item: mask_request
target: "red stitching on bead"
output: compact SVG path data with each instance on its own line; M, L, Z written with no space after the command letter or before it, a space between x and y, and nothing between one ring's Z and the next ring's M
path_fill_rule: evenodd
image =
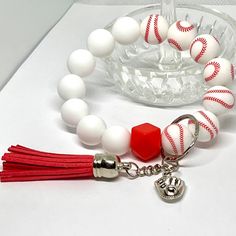
M218 93L227 93L232 95L233 96L234 96L232 92L229 90L225 90L227 89L223 90L225 89L212 89L214 90L209 90L204 94L207 95L205 94Z
M168 129L169 126L168 126L164 129L164 133L167 139L171 145L173 150L176 155L178 155L178 153L177 148L173 139L169 133L167 129Z
M176 40L169 38L171 39L168 39L169 44L170 44L174 46L179 50L182 51L182 48L181 47Z
M214 134L212 130L204 123L198 120L199 125L209 133L212 140L214 138ZM193 120L189 120L188 124L189 123L190 124L194 124L195 125L194 121Z
M158 26L158 19L159 15L155 15L154 22L154 31L156 38L160 44L162 41L162 39L159 33Z
M206 70L206 66L207 67L211 65L214 66L214 72L209 76L205 78L206 83L207 82L215 78L218 74L220 70L220 68L221 68L219 63L214 61L207 63L205 67Z
M176 24L177 29L182 32L188 32L194 29L194 25L193 25L186 27L181 25L181 21L177 21Z
M150 27L153 15L150 15L147 23L145 35L145 40L148 44L148 39L149 35Z
M181 154L185 153L184 152L184 132L183 127L179 124L178 123L176 124L179 128L180 132L180 144Z
M234 103L232 104L228 104L222 100L214 97L212 97L207 96L203 98L203 101L207 101L206 100L215 102L222 105L223 106L227 109L232 109L234 105Z
M217 134L219 130L218 129L214 123L206 113L202 111L199 111L199 112L211 125L215 131Z
M197 42L201 42L202 44L202 48L200 52L195 58L194 60L197 62L199 61L201 57L205 54L207 47L207 40L204 38L196 38L191 45L190 49L190 53L192 56L192 51L193 45Z
M231 76L232 80L234 80L235 74L234 67L232 63L231 66Z

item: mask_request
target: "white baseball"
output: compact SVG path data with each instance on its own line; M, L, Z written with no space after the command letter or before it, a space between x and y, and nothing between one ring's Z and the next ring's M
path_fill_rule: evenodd
M203 72L203 77L207 84L211 86L223 85L227 85L231 83L234 79L234 67L232 63L228 60L224 58L216 58L211 60L206 64L206 65Z
M192 24L186 21L178 21L173 24L169 27L167 38L170 45L172 47L180 51L183 51L189 49L191 43L194 38L196 37L197 33L197 28Z
M192 133L190 131L187 127L181 124L172 124L168 126L163 130L161 138L162 138L162 146L164 151L169 154L174 155L181 155L184 153L191 143L193 139Z
M219 131L219 123L218 119L212 112L208 111L198 111L193 114L196 119L198 120L199 124L199 135L197 141L200 142L208 142L214 139L217 135ZM191 131L193 135L195 131L195 123L191 120L190 119L188 123L190 131Z
M139 38L140 34L140 27L138 22L134 19L130 17L119 17L115 22L112 28L112 34L116 41L120 43L125 45L133 43Z
M168 30L169 26L168 23L165 18L159 15L152 14L152 15L146 17L142 22L140 26L140 30L141 34L146 42L150 44L159 44L163 42L167 37Z
M90 34L88 37L87 45L89 50L94 56L99 57L106 57L110 55L113 51L115 46L115 42L114 38L111 33L107 30L103 29L97 29L90 33Z
M207 90L207 91L203 97L203 105L205 108L205 109L210 111L217 115L223 114L224 113L232 109L233 108L235 103L235 99L233 94L231 90L223 86L214 86Z
M193 59L197 62L201 64L205 64L210 60L219 56L220 52L220 45L217 39L211 35L207 34L203 34L196 37L192 42L190 48L190 54Z

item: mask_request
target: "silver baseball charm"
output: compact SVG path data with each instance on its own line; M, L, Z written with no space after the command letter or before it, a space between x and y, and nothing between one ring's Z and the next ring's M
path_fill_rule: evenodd
M174 202L178 200L183 196L185 189L185 184L183 180L174 176L169 175L165 176L165 175L156 181L155 182L155 186L159 194L162 199L168 202Z

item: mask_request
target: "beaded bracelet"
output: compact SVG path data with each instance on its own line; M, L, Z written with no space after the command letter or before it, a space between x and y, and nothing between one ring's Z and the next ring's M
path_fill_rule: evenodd
M97 154L93 157L88 155L75 155L46 153L19 146L12 146L2 159L4 161L3 170L0 174L1 181L17 181L79 178L92 176L97 177L113 178L118 176L120 172L125 171L130 178L155 175L162 173L162 177L154 183L162 199L168 201L174 201L180 199L183 195L185 187L184 181L171 174L179 169L179 161L184 158L197 142L207 143L215 139L219 131L219 122L217 116L222 114L232 109L236 100L231 90L225 87L234 80L234 66L226 59L218 57L220 53L220 44L214 36L207 34L197 36L197 28L187 21L177 21L169 27L164 17L155 14L145 17L140 26L132 17L119 17L114 24L111 32L104 29L97 29L89 35L87 44L89 50L79 49L71 53L67 63L70 74L61 79L58 85L58 93L65 101L61 108L61 116L66 125L75 128L81 143L91 146L102 144L105 154ZM180 51L189 50L191 56L196 62L204 65L203 78L208 85L213 87L207 90L202 100L205 110L196 111L193 115L187 114L179 117L161 131L157 126L147 123L133 127L131 133L126 128L119 126L112 126L107 128L103 119L94 115L89 115L88 105L82 99L86 93L86 88L82 77L86 77L94 71L96 63L95 57L108 57L113 51L116 43L127 45L136 41L141 35L148 44L160 44L167 39L170 46ZM127 153L130 149L135 156L143 161L148 161L156 157L161 153L162 159L162 164L151 165L140 167L133 162L121 162L118 157ZM188 120L187 126L179 122L186 119Z
M77 127L77 133L81 142L87 145L98 145L101 141L104 151L118 155L122 155L128 152L130 147L139 159L147 161L157 156L160 152L160 140L162 140L162 146L165 152L174 155L182 155L191 142L195 126L193 122L189 121L188 127L181 124L167 126L162 133L162 138L158 136L160 132L159 128L149 124L145 124L132 128L131 136L128 130L123 127L117 126L106 128L105 122L99 117L92 115L88 115L88 106L82 99L85 95L85 86L83 81L80 77L86 76L93 72L95 65L95 61L94 57L105 57L111 54L115 46L115 42L126 45L135 42L141 35L147 43L154 44L161 44L167 37L170 46L178 50L189 50L192 58L198 63L205 64L203 75L205 82L211 86L207 91L203 97L203 105L206 110L199 111L194 114L200 125L200 130L198 140L200 142L209 142L217 136L219 129L219 122L216 116L224 113L233 108L234 104L234 97L232 91L223 86L233 81L234 77L234 67L227 59L221 58L217 58L220 52L220 44L216 38L207 34L197 36L197 30L195 26L186 21L178 21L169 27L167 21L161 15L150 15L145 18L140 25L132 17L122 17L117 19L112 28L112 33L104 29L98 29L94 31L89 35L87 44L89 50L80 49L75 51L69 56L68 63L68 67L71 73L63 78L58 85L58 92L61 97L67 101L62 105L61 112L62 118L67 125ZM155 143L145 141L145 134L150 133L150 140L156 139ZM136 150L142 148L136 143L146 142L145 143L145 150Z

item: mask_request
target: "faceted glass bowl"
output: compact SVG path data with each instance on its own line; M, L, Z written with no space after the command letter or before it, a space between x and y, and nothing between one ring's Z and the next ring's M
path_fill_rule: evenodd
M137 101L150 105L163 106L176 106L188 104L198 101L206 91L207 87L202 78L202 73L204 66L196 63L190 56L189 51L182 52L178 52L174 49L170 47L166 41L160 45L148 45L141 36L138 41L130 45L125 46L117 43L116 47L112 55L104 59L106 69L108 73L109 80L114 82L123 93ZM181 4L176 7L176 18L182 20L187 20L196 25L198 30L198 34L211 34L217 38L221 45L221 57L225 57L234 63L236 60L235 48L236 42L236 23L232 18L225 14L197 5L189 5ZM146 16L154 13L160 15L160 5L151 5L132 12L127 15L134 18L140 23ZM111 31L114 20L105 28ZM169 16L165 16L170 22Z

